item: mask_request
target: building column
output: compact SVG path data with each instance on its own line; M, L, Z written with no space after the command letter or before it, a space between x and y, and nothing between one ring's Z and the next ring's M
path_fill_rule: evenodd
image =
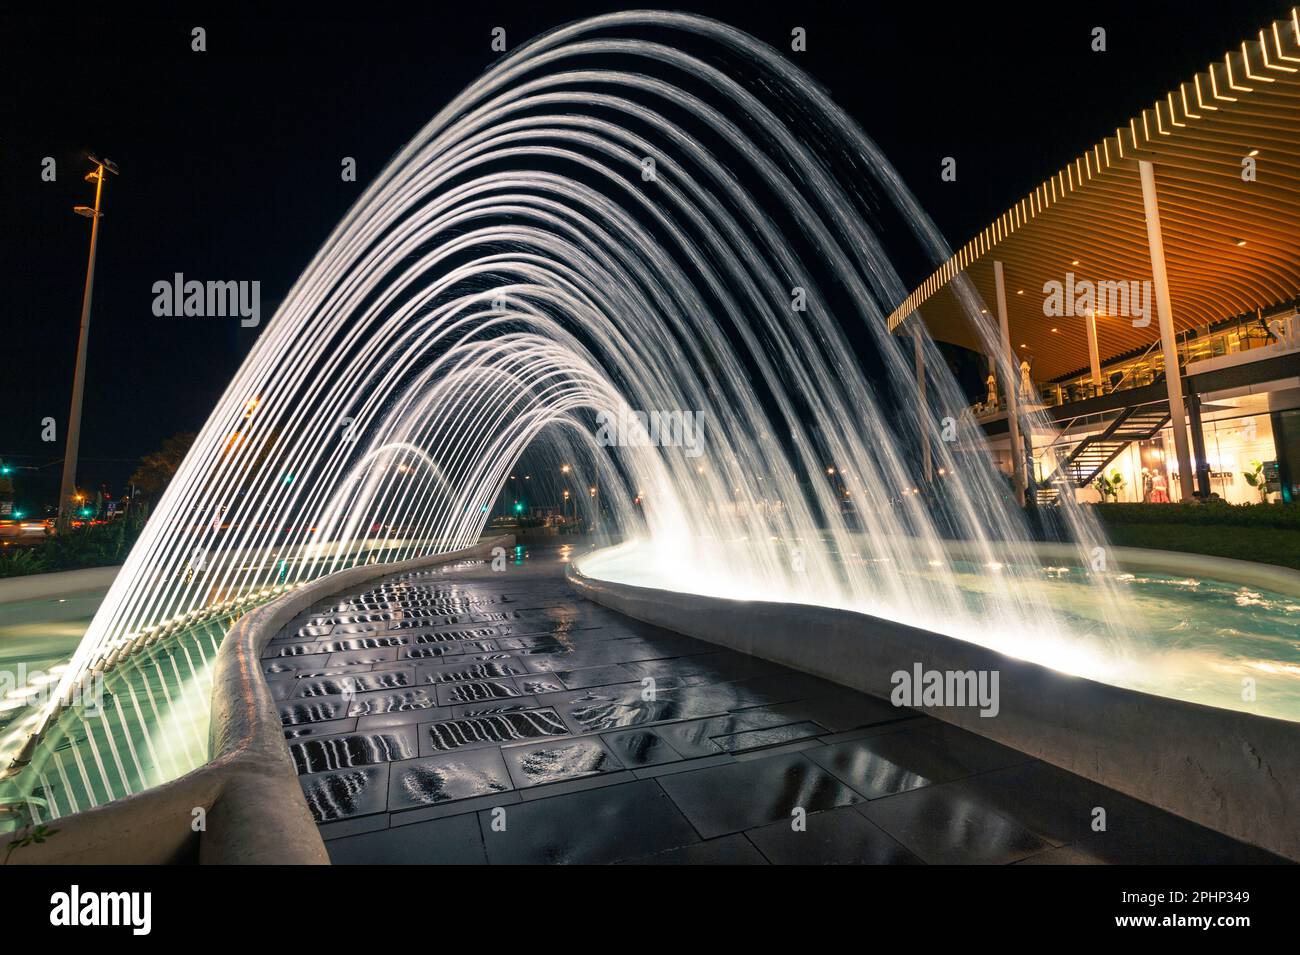
M994 362L995 368L1008 367L1012 371L1003 378L1002 385L1007 402L1009 437L1009 444L1013 468L1013 483L1016 499L1021 506L1025 506L1026 475L1025 454L1019 428L1017 357L1011 347L1010 341L1003 265L1000 260L994 260L995 292L1001 341L1005 363Z
M1095 310L1085 317L1089 355L1091 378L1095 394L1100 396L1103 392L1103 382L1099 354L1099 344L1097 331Z
M1197 493L1203 500L1208 500L1211 494L1210 471L1206 454L1201 414L1201 405L1199 396L1190 378L1188 382L1187 398L1188 416L1191 429L1191 437L1193 461Z
M930 440L931 416L927 399L926 375L923 348L923 335L918 317L914 321L911 331L913 343L915 370L917 385L918 417L922 447L923 473L925 481L929 484L933 479L932 449Z
M1176 341L1158 205L1153 164L1146 160L1138 160L1152 270L1152 278L1156 301L1173 435L1178 463L1182 500L1189 501L1193 498L1193 473L1184 408L1181 375L1178 359Z

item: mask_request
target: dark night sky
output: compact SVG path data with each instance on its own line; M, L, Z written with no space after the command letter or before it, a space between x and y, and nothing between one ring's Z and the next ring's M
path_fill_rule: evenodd
M5 360L0 367L0 457L28 466L46 465L48 480L20 479L19 499L54 498L70 391L89 226L70 206L92 201L84 150L100 150L120 165L123 176L108 180L94 302L79 484L119 488L137 459L175 431L197 430L259 332L230 319L165 319L153 317L151 285L180 271L188 277L261 280L263 324L343 213L392 154L454 94L492 63L489 30L503 25L513 46L553 25L623 5L562 3L513 5L483 3L420 6L420 19L228 19L204 15L141 22L120 6L101 18L28 19L7 11L0 20L0 299ZM989 4L800 4L765 13L762 3L689 5L788 50L791 26L807 27L810 47L798 60L880 144L953 245L963 242L1017 199L1139 109L1289 8L1282 2L1199 3L1134 1L995 9ZM344 155L358 158L359 183L342 183L338 164ZM909 284L925 274L927 264L902 258L896 263ZM196 24L208 30L208 53L191 53L189 31ZM958 157L958 182L939 181L940 157ZM40 419L58 419L60 443L41 443ZM1109 52L1089 51L1093 26L1107 27ZM58 182L39 179L44 156L58 159Z

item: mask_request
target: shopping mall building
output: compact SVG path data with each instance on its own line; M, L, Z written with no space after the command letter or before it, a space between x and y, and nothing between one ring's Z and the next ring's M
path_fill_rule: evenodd
M984 430L1026 500L1048 501L1071 488L1080 500L1098 501L1097 479L1119 477L1116 500L1156 502L1215 497L1234 503L1300 500L1300 88L1300 16L1293 10L1159 98L1019 201L957 252L894 311L889 325L899 333L922 321L935 339L985 353L999 348L1011 362L988 362L992 373L983 400L967 411Z

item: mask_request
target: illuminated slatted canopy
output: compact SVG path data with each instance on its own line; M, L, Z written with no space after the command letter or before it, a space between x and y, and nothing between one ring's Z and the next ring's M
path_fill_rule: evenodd
M993 261L1002 260L1006 275L1011 346L1020 355L1032 357L1035 379L1046 381L1088 367L1088 349L1084 317L1049 317L1044 310L1046 282L1064 283L1068 272L1081 281L1150 281L1151 269L1137 160L1151 160L1155 173L1175 323L1180 332L1295 299L1300 293L1300 15L1293 9L1288 20L1276 21L1155 102L1014 205L967 244L908 297L888 318L891 331L917 310L936 339L984 350L951 284L963 271L973 282L989 312L979 318L995 323ZM1153 306L1150 324L1136 329L1129 317L1098 316L1099 353L1102 361L1148 346L1159 334ZM1255 162L1255 181L1242 180L1246 160Z

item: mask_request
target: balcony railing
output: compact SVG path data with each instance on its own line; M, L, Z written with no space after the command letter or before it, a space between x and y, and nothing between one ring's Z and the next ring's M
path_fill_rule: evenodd
M1256 350L1300 347L1300 310L1262 319L1241 319L1233 324L1219 327L1209 334L1181 333L1176 341L1181 374L1188 364L1224 355ZM1102 367L1102 382L1094 382L1088 373L1060 382L1034 383L1035 395L1028 400L1040 406L1053 407L1149 385L1161 379L1165 368L1164 355L1157 338L1140 356ZM1005 396L1000 396L996 407L986 402L975 403L970 410L979 419L1007 411Z

